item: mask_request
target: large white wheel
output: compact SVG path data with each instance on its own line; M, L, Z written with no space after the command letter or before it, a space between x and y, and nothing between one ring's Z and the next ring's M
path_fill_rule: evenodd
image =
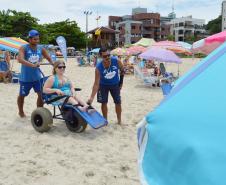
M33 126L35 130L42 133L42 132L46 132L49 131L53 123L53 120L51 112L46 108L42 107L40 107L36 109L32 112L31 119L32 126Z

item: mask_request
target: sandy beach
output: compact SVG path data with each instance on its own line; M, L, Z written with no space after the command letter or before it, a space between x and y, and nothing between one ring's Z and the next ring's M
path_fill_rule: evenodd
M152 87L145 87L143 83L132 75L127 75L124 80L124 85L121 93L122 99L122 107L123 111L122 116L123 121L122 126L116 124L117 120L115 114L113 101L110 98L109 107L109 123L106 127L96 130L88 127L84 133L77 134L69 131L63 121L58 120L54 120L54 127L47 133L41 134L35 131L31 125L30 118L31 113L36 107L36 96L32 90L30 94L25 100L25 113L27 117L23 119L18 117L16 100L19 90L19 84L8 84L0 83L0 95L1 99L0 110L0 185L69 185L140 185L137 161L138 152L136 136L136 125L146 114L154 109L163 98L162 92L160 88ZM66 75L73 81L76 87L83 88L78 94L83 100L87 100L90 94L94 78L94 67L79 67L74 59L70 59L67 63ZM183 59L183 63L180 66L180 76L188 70L201 59ZM167 71L177 74L177 64L166 64ZM45 75L51 75L51 66L42 66L41 68ZM15 60L13 63L13 70L19 72L20 66ZM93 106L100 111L100 105L94 101ZM52 111L52 106L46 106Z

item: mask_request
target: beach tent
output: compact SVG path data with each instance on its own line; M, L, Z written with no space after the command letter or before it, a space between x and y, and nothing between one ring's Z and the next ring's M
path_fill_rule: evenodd
M25 44L27 44L27 42L19 38L13 37L3 37L5 38L0 38L0 49L3 50L9 51L14 53L18 53L18 51L20 47L21 46Z
M226 103L226 86L223 81L226 68L226 43L225 43L210 54L197 66L189 72L153 112L149 113L138 125L138 142L140 150L140 156L139 160L141 179L143 185L199 185L203 184L208 185L226 185L225 175L226 167L226 150L225 146L226 140L226 115L225 111Z
M153 39L145 38L141 38L139 41L131 45L135 46L139 46L148 47L152 46L155 42L155 40Z

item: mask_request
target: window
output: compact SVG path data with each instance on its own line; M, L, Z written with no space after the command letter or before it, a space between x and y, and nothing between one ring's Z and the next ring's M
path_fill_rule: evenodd
M179 30L179 34L183 34L184 33L183 30Z
M136 26L132 26L132 29L136 29Z
M185 23L181 22L179 23L179 27L181 27L185 25L183 24Z

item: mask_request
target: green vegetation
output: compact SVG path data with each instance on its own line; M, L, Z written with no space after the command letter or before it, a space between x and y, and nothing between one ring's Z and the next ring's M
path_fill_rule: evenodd
M0 37L19 37L25 40L27 40L27 35L30 29L35 29L39 31L41 35L41 40L42 44L52 44L56 45L56 44L55 40L57 36L64 36L67 41L67 45L69 46L76 47L76 49L84 48L85 46L86 40L86 36L84 32L82 32L75 21L71 21L68 19L64 21L47 24L38 24L38 19L34 17L33 18L29 12L18 12L14 10L4 10L0 11Z
M167 35L167 40L172 41L176 40L175 39L175 36L173 35Z
M209 32L210 35L221 32L221 28L222 20L221 14L219 17L208 22L208 23L206 27Z

